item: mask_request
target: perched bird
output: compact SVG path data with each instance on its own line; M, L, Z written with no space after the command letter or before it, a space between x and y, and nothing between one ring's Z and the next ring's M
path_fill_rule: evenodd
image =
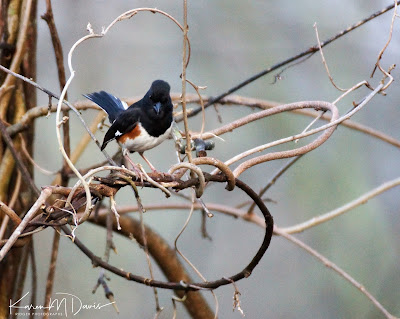
M173 107L170 95L170 87L168 83L162 80L157 80L152 83L150 88L143 98L127 108L127 104L111 94L104 91L97 92L85 95L84 96L98 105L108 114L111 125L105 135L101 150L103 150L109 142L115 139L123 149L124 155L128 152L138 152L154 172L157 172L153 165L144 157L143 152L152 148L158 145L168 138L171 132L173 120ZM128 158L136 170L135 164Z

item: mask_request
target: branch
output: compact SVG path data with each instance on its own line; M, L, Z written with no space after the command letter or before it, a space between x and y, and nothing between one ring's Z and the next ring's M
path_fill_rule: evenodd
M319 46L317 44L296 55L274 65L254 75L223 93L214 98L213 98L206 103L205 108L218 102L225 97L233 93L254 81L284 66L302 58L308 56L310 56L319 51ZM334 36L320 43L320 47L322 48L350 32L356 29L366 23L381 15L394 8L395 4L393 4L386 7L381 10L374 13L370 16L356 23L340 32ZM197 114L202 111L201 107L191 112L189 116L193 116ZM400 1L396 1L396 4L400 4Z
M344 278L354 286L369 299L370 299L375 306L389 319L397 319L392 315L374 298L372 294L368 292L364 286L358 282L352 277L342 269L325 257L312 248L296 238L288 234L281 229L277 229L275 226L274 233L285 238L304 250L317 259L327 267L330 268Z
M178 281L191 282L190 276L188 274L177 257L175 251L169 247L169 246L161 236L147 226L145 226L145 231L147 242L148 251L154 259L162 271L169 281ZM213 314L206 301L199 292L192 292L176 291L177 295L182 299L186 293L188 298L183 302L186 308L193 318L214 318ZM132 235L141 246L144 246L142 231L140 222L128 216L122 216L120 219L120 223L122 227L121 231L117 232L128 238ZM100 215L96 218L90 218L90 222L106 227L107 215ZM115 220L113 222L113 228L115 232L117 229L117 224Z
M237 281L248 277L264 255L269 246L271 240L273 229L273 219L267 208L260 197L247 185L236 178L236 186L246 193L252 200L254 200L261 211L265 220L265 225L266 225L264 238L262 243L256 254L248 265L240 272L232 276L219 279L211 282L202 283L166 282L145 278L125 271L106 262L92 252L81 242L75 236L73 242L85 255L86 255L90 258L94 266L99 266L119 276L127 279L133 281L153 287L165 288L167 289L191 291L202 289L215 289L221 286L230 284L234 281ZM207 181L225 182L226 178L219 176L212 176L207 173ZM62 225L62 230L71 238L72 232L68 227ZM187 187L189 183L185 182L181 183Z
M365 203L369 200L375 197L388 190L400 185L400 177L395 179L387 182L366 193L354 200L332 211L313 218L309 220L290 227L280 228L283 232L290 234L301 232L305 230L331 220L336 217Z
M26 227L30 221L36 214L36 213L44 204L47 199L51 196L52 192L50 188L44 188L41 193L39 197L34 204L29 210L21 222L12 234L0 251L0 260L1 262L7 253L11 248Z

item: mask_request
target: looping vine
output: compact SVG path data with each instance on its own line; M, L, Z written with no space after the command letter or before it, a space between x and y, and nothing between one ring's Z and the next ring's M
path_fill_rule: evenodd
M234 175L227 165L226 165L221 161L215 158L207 157L199 157L194 159L193 158L192 163L196 165L210 165L215 167L219 169L225 176L227 180L227 184L226 188L228 191L232 191L235 187L236 183L235 182L235 177Z
M198 186L196 186L196 197L199 198L203 195L204 190L205 186L205 180L204 175L200 168L199 168L195 165L186 162L182 162L175 165L170 168L169 173L169 174L173 174L174 172L180 168L184 168L189 169L195 173L198 177L199 181Z
M256 205L260 210L264 218L265 224L265 232L263 240L258 250L255 255L249 263L243 270L233 275L212 281L196 283L168 282L153 280L125 271L106 262L96 255L75 237L74 244L86 255L92 260L93 265L101 267L117 275L135 282L154 287L177 290L182 290L191 291L203 289L215 289L221 286L230 284L237 281L250 276L252 272L266 252L269 246L272 237L274 225L273 218L265 204L255 191L251 189L248 185L240 180L235 179L235 185L254 201ZM205 182L218 182L216 183L228 182L226 176L218 175L217 176L204 173ZM187 188L190 185L198 183L198 178L185 182L180 182L181 187L175 187L181 189ZM72 235L72 231L67 227L62 225L62 229L68 236ZM120 180L114 180L116 187L120 187L123 185ZM108 180L108 187L111 187L112 181ZM185 165L184 168L190 168Z

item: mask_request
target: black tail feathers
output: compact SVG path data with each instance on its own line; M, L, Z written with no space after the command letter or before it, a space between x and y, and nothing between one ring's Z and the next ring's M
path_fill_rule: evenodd
M120 113L124 111L125 109L123 102L118 98L111 94L104 91L99 91L101 92L96 92L89 94L82 95L92 101L98 105L108 114L110 122L113 123Z

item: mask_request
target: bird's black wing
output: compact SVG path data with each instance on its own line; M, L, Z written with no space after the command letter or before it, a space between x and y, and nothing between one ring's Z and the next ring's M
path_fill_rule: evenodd
M82 95L92 101L98 105L108 114L110 122L113 123L116 119L125 109L123 102L118 98L111 94L104 91L100 91L85 95L86 94Z
M133 108L124 111L118 116L109 129L106 133L101 148L102 151L109 142L127 133L131 132L137 125L140 119L140 115L141 111L139 108Z

